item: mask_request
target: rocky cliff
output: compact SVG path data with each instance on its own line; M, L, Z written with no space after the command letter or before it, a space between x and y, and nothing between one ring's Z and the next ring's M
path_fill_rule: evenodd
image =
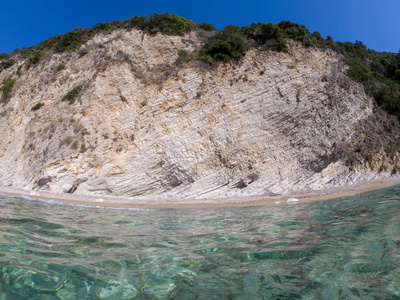
M75 52L48 54L35 65L21 59L13 66L0 72L0 83L9 77L16 80L11 92L0 107L0 185L62 193L158 198L196 198L257 195L271 195L302 192L392 176L400 170L398 147L400 128L396 118L384 114L365 93L363 86L351 80L346 74L346 66L341 55L329 49L308 48L289 40L287 52L279 53L260 47L249 50L240 62L208 65L195 59L179 59L179 49L193 54L202 46L203 40L195 31L184 36L150 35L134 29L98 34ZM83 86L75 102L62 101L66 94L78 86ZM45 104L39 109L30 110L37 103Z

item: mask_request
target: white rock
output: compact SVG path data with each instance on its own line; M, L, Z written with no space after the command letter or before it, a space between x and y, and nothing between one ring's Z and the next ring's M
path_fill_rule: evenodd
M294 198L290 198L286 200L286 203L294 203L299 202L299 199Z

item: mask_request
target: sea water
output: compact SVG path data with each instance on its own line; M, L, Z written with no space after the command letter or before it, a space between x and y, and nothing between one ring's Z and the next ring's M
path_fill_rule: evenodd
M139 211L67 206L2 196L0 202L0 299L217 299L400 299L400 187L396 186L377 191L345 198L306 204L301 203L282 206L218 209Z

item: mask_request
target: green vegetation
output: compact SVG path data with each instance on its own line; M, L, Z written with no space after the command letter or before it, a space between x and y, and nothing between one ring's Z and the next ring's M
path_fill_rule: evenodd
M83 142L81 145L80 151L81 153L85 153L87 150L87 148L85 144Z
M32 57L29 58L29 62L33 64L37 64L40 60L42 56L43 55L39 52L35 53Z
M14 60L9 57L11 56L5 53L0 53L0 72L7 68L11 67L15 62Z
M187 50L183 50L182 49L178 51L178 57L175 63L178 65L184 64L185 63L191 60L191 57Z
M277 51L287 51L286 39L292 39L300 42L307 47L311 47L330 48L344 55L345 59L349 66L348 74L352 79L361 83L364 85L366 93L374 98L379 106L388 113L394 115L400 120L400 53L396 54L392 53L379 53L369 49L360 41L356 41L356 43L344 42L334 42L330 36L325 39L317 32L310 33L308 29L302 25L287 21L283 21L275 25L270 23L254 23L250 26L239 27L231 25L226 26L214 36L209 39L200 51L199 57L204 61L208 63L217 62L227 62L231 60L240 60L248 48L252 46L256 47L265 45L269 49Z
M21 69L22 71L23 64L19 66L18 66L16 74L19 76L23 75L22 74Z
M232 25L229 25L223 28L204 45L200 51L200 57L203 61L208 62L218 61L227 62L231 60L240 60L247 49L248 44L244 35L243 35L240 27Z
M13 64L14 66L15 61L10 59L9 60L1 61L0 64L0 72L5 69L11 67Z
M66 136L61 143L61 145L65 144L67 145L71 144L72 140L72 137L70 136Z
M208 31L216 31L215 27L211 24L206 22L202 22L204 23L201 23L197 25L198 27L198 28Z
M301 41L305 41L311 37L310 33L306 27L305 26L294 23L287 21L282 21L276 25L280 28L280 29L284 31L285 38L286 37L295 40Z
M354 80L363 84L367 94L373 97L381 108L388 113L395 116L400 120L400 80L399 76L400 70L400 53L379 53L373 50L368 49L362 42L356 40L356 43L344 42L346 43L334 42L331 43L330 48L344 55L349 66L348 75Z
M64 63L60 63L57 67L57 71L65 70L66 69L66 65Z
M73 104L75 101L77 97L81 91L83 87L81 86L83 85L78 85L80 86L75 87L64 96L63 95L62 101L67 101L70 103L68 104Z
M8 78L4 80L1 88L0 89L1 92L3 92L2 99L2 101L6 101L9 97L11 93L13 87L16 80L14 79Z
M277 25L270 23L258 23L253 25L254 31L254 37L258 42L258 43L262 45L272 41L272 45L273 49L279 52L287 50L286 42L284 39L285 35L283 30Z
M32 111L36 111L40 109L40 108L44 106L44 103L38 103L32 107L31 110Z
M353 79L363 84L367 94L372 96L385 111L400 118L400 54L390 53L379 53L369 49L361 42L352 43L348 42L335 42L329 35L325 40L318 31L311 33L305 26L287 21L282 21L278 24L266 23L254 23L249 26L240 27L232 25L228 25L216 33L213 25L209 23L196 23L179 16L163 13L161 14L153 14L148 17L136 16L129 19L96 24L89 28L78 27L63 35L56 35L34 46L25 49L17 49L11 54L0 53L0 71L10 67L16 62L12 59L16 55L28 60L30 64L37 64L43 56L44 51L54 52L75 51L84 43L97 34L103 32L109 32L116 29L139 29L149 34L161 33L171 35L182 35L189 31L198 29L209 31L208 39L198 53L198 57L207 63L237 61L241 59L249 48L256 47L277 51L287 51L287 38L300 42L307 47L313 47L330 48L344 55L349 66L348 75ZM9 78L4 81L1 90L3 94L3 100L10 95L15 80ZM81 86L75 88L63 97L63 101L68 101L72 105L83 87ZM183 50L179 50L177 64L182 64L192 59L192 55ZM66 65L61 64L57 67L57 71L64 70ZM17 75L21 75L21 65L17 71ZM264 72L260 70L260 75Z
M86 129L88 128L82 128L81 133L83 136L88 135L90 135L90 132Z
M55 42L54 47L55 52L74 51L81 45L88 40L88 35L87 31L79 29L77 31L75 28L75 30L68 32L62 36L58 38Z
M63 35L56 35L34 46L27 48L14 50L13 54L18 54L22 56L22 58L29 58L33 64L37 63L40 59L43 51L63 52L68 51L74 51L98 33L110 31L121 28L128 29L137 28L135 29L140 29L150 34L155 34L159 32L170 35L182 35L186 32L198 28L196 23L181 17L167 13L158 14L156 13L146 17L137 16L124 20L125 21L118 20L111 22L96 24L89 28L77 27ZM208 30L212 30L213 26L207 23L202 23L201 28Z
M79 142L78 141L74 141L71 146L72 149L77 150L78 148Z
M250 26L238 27L239 26L229 25L223 28L204 45L200 51L200 58L206 62L213 62L218 61L227 62L231 60L240 60L250 45L260 46L266 44L268 45L269 49L277 51L286 51L287 47L285 39L285 31L278 26L271 23L254 23Z

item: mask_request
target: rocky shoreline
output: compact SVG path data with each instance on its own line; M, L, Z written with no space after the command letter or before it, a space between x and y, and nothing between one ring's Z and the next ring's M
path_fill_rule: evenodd
M247 197L230 197L214 199L157 199L133 197L132 198L101 196L91 196L64 194L58 194L40 191L36 192L8 187L0 187L0 194L16 197L22 197L28 200L37 200L55 204L75 205L102 208L141 209L196 209L219 208L227 208L255 206L265 206L288 205L295 203L304 203L328 200L345 197L377 190L395 185L400 184L400 175L389 179L374 180L351 185L343 186L338 188L322 189L307 193L292 193L288 192L285 196L279 195L274 197L262 195ZM290 201L290 199L295 199L299 201Z

